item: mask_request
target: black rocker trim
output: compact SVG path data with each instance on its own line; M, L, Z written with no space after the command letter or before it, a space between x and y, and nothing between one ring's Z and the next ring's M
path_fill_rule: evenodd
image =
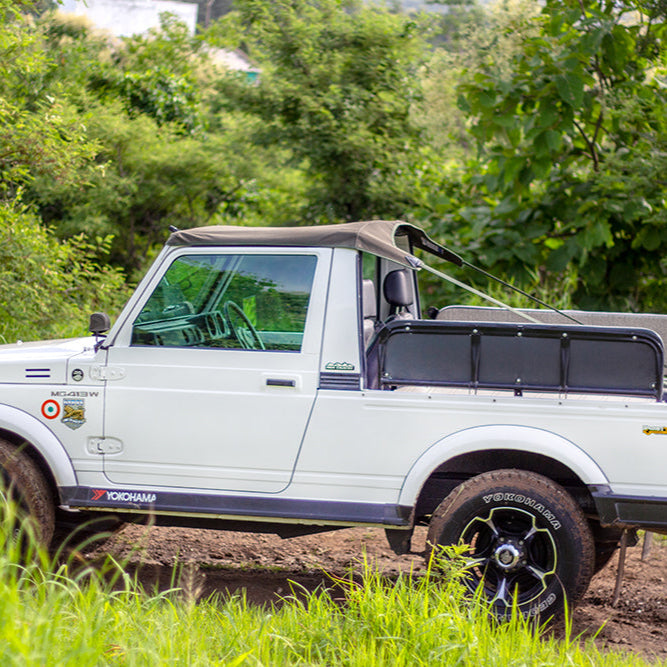
M297 499L273 497L213 495L119 488L77 486L60 488L62 503L70 508L95 509L147 513L204 515L223 517L254 518L270 520L294 520L301 523L324 524L377 524L397 527L410 525L412 507L391 504Z
M589 487L597 508L600 520L603 525L616 524L631 526L662 533L667 532L667 498L613 494L608 486L594 486Z

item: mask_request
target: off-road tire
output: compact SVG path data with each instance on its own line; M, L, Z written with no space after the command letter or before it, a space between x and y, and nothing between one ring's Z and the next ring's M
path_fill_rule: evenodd
M0 482L3 491L12 502L16 504L21 522L29 522L36 538L42 546L47 547L50 543L53 535L55 522L55 513L54 502L50 488L38 466L22 448L0 438ZM21 526L16 526L15 530L20 530Z
M593 573L595 550L590 527L580 507L564 489L544 476L516 469L506 469L480 474L459 485L441 503L432 515L427 540L427 556L438 545L469 544L467 576L464 580L471 593L480 586L496 617L501 619L508 618L515 600L519 611L525 616L546 619L560 615L566 602L572 607L584 595Z

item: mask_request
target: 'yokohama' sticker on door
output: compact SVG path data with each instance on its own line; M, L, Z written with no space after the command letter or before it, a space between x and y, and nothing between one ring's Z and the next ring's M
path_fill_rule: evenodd
M99 501L104 500L112 502L139 503L155 503L158 497L155 493L98 489L91 489L91 501Z

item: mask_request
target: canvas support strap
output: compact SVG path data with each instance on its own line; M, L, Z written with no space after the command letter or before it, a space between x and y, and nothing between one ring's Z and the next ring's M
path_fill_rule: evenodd
M540 324L538 320L518 309L512 307L456 279L423 263L420 268L441 278L500 307L509 311L526 320Z

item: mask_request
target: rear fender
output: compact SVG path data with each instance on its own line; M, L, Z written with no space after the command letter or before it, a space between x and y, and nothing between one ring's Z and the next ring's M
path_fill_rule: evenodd
M447 436L434 444L417 459L406 476L399 495L398 505L414 506L424 483L436 468L456 456L482 451L505 450L523 451L533 454L541 454L556 460L569 467L585 485L602 485L610 483L603 472L590 456L574 443L552 432L536 428L512 425L491 425L469 428ZM498 469L503 467L502 460L498 461Z

